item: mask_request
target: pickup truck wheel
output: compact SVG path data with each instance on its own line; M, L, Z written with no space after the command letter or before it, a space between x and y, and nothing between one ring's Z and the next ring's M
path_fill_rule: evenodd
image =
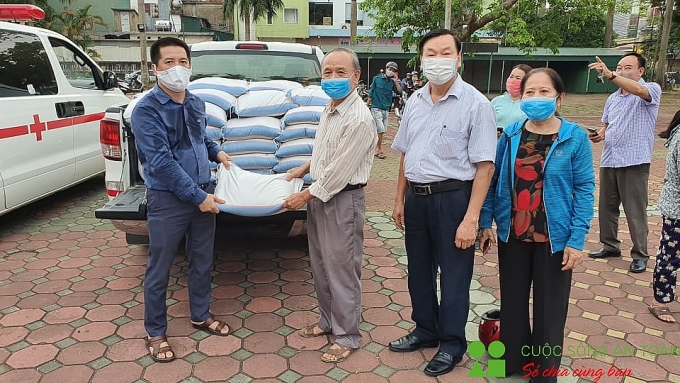
M148 245L149 243L149 237L146 235L138 235L134 234L126 233L126 242L131 245Z

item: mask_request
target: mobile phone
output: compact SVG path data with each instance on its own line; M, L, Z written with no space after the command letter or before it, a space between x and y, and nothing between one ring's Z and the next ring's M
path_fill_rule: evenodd
M586 128L590 134L591 135L597 135L598 133L598 131L596 129L588 127L589 128Z

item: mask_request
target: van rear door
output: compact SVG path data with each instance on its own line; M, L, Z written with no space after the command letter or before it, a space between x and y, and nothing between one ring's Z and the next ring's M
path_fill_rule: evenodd
M50 48L46 48L47 39L31 32L0 28L0 103L3 111L0 123L0 173L3 177L5 194L5 207L10 209L74 182L75 166L73 155L73 141L72 116L62 117L57 114L60 108L67 107L68 99L61 94L57 78L49 56Z

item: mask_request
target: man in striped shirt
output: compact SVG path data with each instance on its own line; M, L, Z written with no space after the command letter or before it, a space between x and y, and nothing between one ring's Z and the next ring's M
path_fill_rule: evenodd
M361 286L360 282L363 247L363 229L365 214L365 199L364 190L369 178L373 161L373 149L378 141L376 127L370 111L355 90L360 77L360 66L357 54L347 48L337 48L327 53L322 62L322 87L331 99L322 114L317 132L311 161L301 167L290 170L288 179L299 178L310 172L313 183L306 189L287 198L283 206L294 211L307 204L309 254L320 312L318 323L308 325L299 331L301 337L314 337L334 334L337 340L321 357L323 362L336 363L344 360L359 347L361 340L359 325L361 314Z
M648 223L646 208L648 204L648 182L654 137L655 126L662 92L660 86L653 82L645 82L642 78L645 68L645 58L636 53L628 53L620 60L615 71L609 70L605 64L596 56L596 62L589 64L589 68L597 71L619 87L606 101L602 118L603 126L597 133L589 135L593 143L604 142L600 166L600 180L599 213L600 237L603 247L599 250L589 253L590 258L621 257L620 246L621 242L617 237L620 211L619 206L623 204L633 245L631 252L632 261L628 270L634 273L640 273L646 270L649 254L647 249Z

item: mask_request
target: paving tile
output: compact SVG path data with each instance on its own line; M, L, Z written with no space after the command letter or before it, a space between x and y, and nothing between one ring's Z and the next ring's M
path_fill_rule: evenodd
M204 354L210 356L224 356L229 355L241 349L243 341L235 336L228 336L224 337L220 336L209 336L198 343L198 350Z
M322 336L313 338L304 338L299 335L297 329L296 331L287 336L287 345L292 348L298 350L319 350L321 349L329 344L327 337Z
M260 314L255 314L245 319L244 326L256 332L265 331L273 331L277 329L283 325L284 319L280 316L273 313L258 313Z
M379 326L370 332L370 336L373 341L382 345L387 346L390 342L408 334L410 332L399 327L391 326Z
M287 369L287 361L283 358L277 355L269 354L265 354L263 355L254 355L243 362L243 372L248 375L254 378L265 378L269 377L272 378L277 376Z
M143 367L133 362L121 362L119 363L112 363L94 372L94 374L90 383L104 383L117 382L124 383L137 381L143 372Z
M96 342L79 342L81 343L76 343L60 351L56 359L61 363L65 365L72 365L85 364L91 362L104 355L106 348L103 344Z
M115 324L108 322L93 322L80 327L74 331L72 337L79 341L88 341L101 340L114 334L117 328Z
M322 353L318 351L301 351L289 359L290 368L303 376L316 375L322 375L327 373L335 365L323 362L320 358Z
M22 298L21 301L16 303L16 306L22 309L39 309L56 304L60 297L55 294L35 294L25 298Z
M280 293L281 289L277 286L272 284L263 284L259 283L261 284L256 284L247 288L245 293L253 297L263 297L274 296Z
M342 382L351 383L385 383L389 381L385 378L376 374L367 372L361 372L363 373L351 374ZM316 381L309 380L308 382L311 383L316 382ZM334 380L330 380L328 381L334 382Z
M209 358L197 363L194 367L194 375L203 381L208 382L225 382L233 376L239 373L240 367L240 362L225 356L219 356L217 357Z
M379 355L380 360L382 365L384 365L396 370L411 369L416 369L425 361L422 354L418 352L404 353L395 353L388 349L384 349Z
M125 339L112 345L107 349L106 356L109 359L114 362L127 362L136 360L148 354L148 352L143 339Z
M28 330L22 327L5 327L0 329L0 347L5 347L20 341L26 337L29 332ZM6 316L2 319L4 319L8 316Z
M52 344L67 338L74 332L74 328L67 324L53 324L36 329L30 332L26 338L26 341L33 344ZM0 339L4 338L0 334Z
M369 372L377 368L380 363L379 357L373 353L364 349L358 349L348 358L344 361L336 365L351 374L356 374L364 372Z
M270 353L275 353L285 345L284 337L278 334L271 332L262 332L258 333L254 333L243 340L243 347L255 354Z
M56 370L44 375L43 380L46 382L89 382L94 372L93 370L86 366L82 365L77 365L75 366L64 366Z
M130 291L120 290L118 291L112 291L104 293L98 294L96 301L103 305L110 305L121 304L132 301L135 295ZM138 281L138 286L142 282Z
M46 323L51 324L58 324L69 323L84 317L86 310L80 307L63 307L61 308L46 314L43 319Z
M54 345L33 345L15 352L7 358L6 364L15 369L30 368L34 368L44 363L53 359L57 354L59 350Z
M3 382L10 383L38 383L42 376L39 372L34 369L19 369L17 370L12 370L2 375Z
M395 312L385 308L368 308L362 315L364 320L375 325L393 325L397 323L400 319L399 314Z
M297 296L293 296L286 298L283 302L283 306L288 309L294 311L299 311L310 310L314 308L318 305L318 300L310 296L304 296L301 295Z
M183 360L176 360L171 363L156 363L146 368L143 378L152 383L175 382L180 382L191 375L192 367L189 363Z
M258 297L253 299L246 305L246 309L255 313L269 312L273 312L281 307L281 301L271 297Z

